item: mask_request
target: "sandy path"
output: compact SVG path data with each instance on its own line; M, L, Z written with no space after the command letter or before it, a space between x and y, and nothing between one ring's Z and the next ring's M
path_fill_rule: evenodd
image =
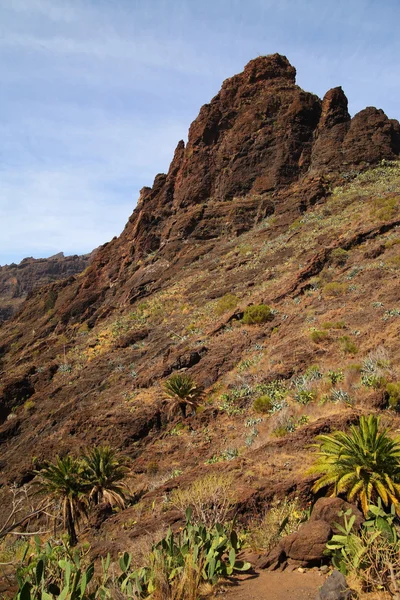
M293 572L275 572L261 571L254 577L242 577L238 585L228 590L218 597L229 600L315 600L319 589L325 580L325 577L319 571L309 571L305 573Z

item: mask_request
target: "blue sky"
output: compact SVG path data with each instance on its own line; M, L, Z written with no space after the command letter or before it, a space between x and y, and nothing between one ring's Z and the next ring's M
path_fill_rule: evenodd
M178 140L186 137L188 128L201 106L219 91L222 80L242 70L247 61L259 55L279 52L286 55L297 70L297 84L321 96L330 88L341 84L348 97L351 114L371 104L383 109L389 117L400 119L400 38L398 31L400 8L399 0L0 0L0 264L17 262L26 256L42 257L63 251L67 254L87 252L121 232L136 203L141 186L151 185L156 173L166 171Z

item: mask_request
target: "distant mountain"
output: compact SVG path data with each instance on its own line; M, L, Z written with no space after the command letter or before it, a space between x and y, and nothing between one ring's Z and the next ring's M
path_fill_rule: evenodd
M0 266L0 322L7 320L20 308L24 300L33 290L46 284L52 283L75 275L81 272L89 265L92 254L67 256L66 257L62 252L45 259L24 258L18 265L14 263L9 265Z

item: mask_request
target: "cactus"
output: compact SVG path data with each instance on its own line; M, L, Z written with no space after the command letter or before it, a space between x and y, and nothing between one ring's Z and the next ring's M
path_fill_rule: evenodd
M237 559L237 554L240 549L240 541L236 533L232 530L229 535L221 524L211 528L191 522L192 510L187 508L185 528L176 534L170 529L165 537L152 547L149 564L136 570L132 566L132 557L127 551L121 555L118 562L120 573L115 580L109 574L111 560L110 555L101 559L101 572L94 578L94 563L82 566L82 551L72 553L68 546L53 546L48 542L42 546L38 537L35 541L35 553L27 554L32 547L28 546L22 561L24 566L17 570L17 577L20 588L14 600L110 600L113 596L112 585L116 585L119 592L127 598L143 599L152 594L157 588L157 569L161 568L171 586L179 585L188 569L196 574L197 580L215 584L219 578L231 576L234 572L247 571L251 565Z

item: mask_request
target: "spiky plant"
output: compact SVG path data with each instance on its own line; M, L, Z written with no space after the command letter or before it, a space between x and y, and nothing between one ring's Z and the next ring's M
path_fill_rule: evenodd
M82 478L85 487L88 491L89 501L96 505L102 502L104 502L124 508L125 504L125 495L126 489L123 483L127 470L124 460L117 457L116 453L108 446L99 446L93 448L91 451L83 455L82 460L83 469Z
M54 462L49 464L38 472L38 491L43 493L48 499L56 504L61 502L63 515L63 523L67 530L71 546L76 545L77 541L76 527L79 521L86 513L85 492L81 477L82 473L82 466L79 460L69 455L63 457L57 456Z
M179 408L184 419L186 417L187 407L195 408L202 396L202 390L190 375L175 373L164 383L163 390L168 399L171 403L169 413L175 412L176 408Z
M348 433L339 431L326 435L317 436L318 457L310 472L321 475L312 488L314 493L326 487L329 495L334 496L344 494L349 501L358 500L366 516L369 504L376 501L379 496L387 507L393 502L399 515L400 513L400 437L391 438L387 429L380 429L380 417L371 416L361 416L358 425L351 426Z

